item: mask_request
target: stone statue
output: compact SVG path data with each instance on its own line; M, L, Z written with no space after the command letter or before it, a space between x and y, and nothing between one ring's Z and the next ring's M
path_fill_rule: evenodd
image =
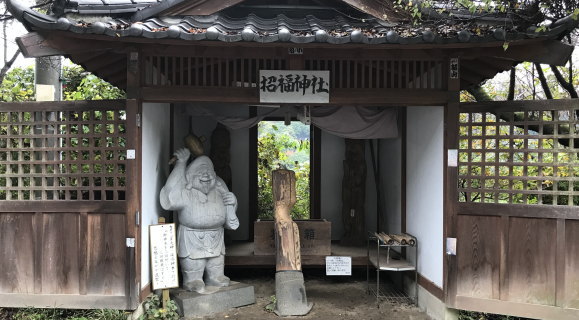
M237 200L234 194L228 190L223 180L217 177L211 160L206 156L199 156L187 166L187 162L190 156L190 150L183 148L176 151L177 162L160 194L161 206L167 210L177 210L179 222L178 233L178 254L183 277L183 289L190 291L195 291L201 293L205 291L205 285L211 286L224 287L229 285L229 278L224 275L224 257L225 253L224 238L224 228L234 230L238 228L239 221L236 215Z

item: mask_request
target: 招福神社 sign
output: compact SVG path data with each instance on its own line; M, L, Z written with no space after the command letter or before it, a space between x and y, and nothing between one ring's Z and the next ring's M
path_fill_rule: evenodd
M329 103L329 91L330 87L329 76L329 71L310 71L288 70L260 70L260 79L259 83L260 97L260 102L273 103Z

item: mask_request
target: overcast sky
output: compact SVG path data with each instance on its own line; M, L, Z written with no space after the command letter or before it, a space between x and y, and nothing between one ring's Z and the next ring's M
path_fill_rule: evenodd
M7 59L10 59L13 55L17 47L15 40L15 38L24 34L28 32L26 30L18 20L12 20L6 23L7 34L6 37L8 46ZM16 62L15 66L19 66L34 65L34 58L23 58L21 54ZM1 48L0 51L0 65L4 65L5 58L4 57L4 36L3 31L0 27ZM4 0L0 0L0 10L2 13L5 11L4 6ZM31 5L35 1L27 0L20 0Z

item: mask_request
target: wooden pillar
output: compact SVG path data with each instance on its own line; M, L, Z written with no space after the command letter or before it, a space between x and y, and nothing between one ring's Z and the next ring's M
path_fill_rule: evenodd
M456 57L449 57L446 70L448 97L447 105L445 109L445 125L444 166L445 170L444 193L444 214L443 218L444 234L444 249L441 254L445 255L443 261L443 271L445 282L444 289L447 307L454 307L457 293L456 275L458 270L456 256L444 254L447 252L446 243L446 238L456 238L457 232L456 219L457 221L456 203L458 198L456 186L458 174L457 167L448 167L448 149L458 149L458 117L460 98L460 60Z
M136 51L131 51L127 53L127 75L126 92L127 100L126 105L127 131L129 134L126 145L126 149L135 149L135 159L128 160L127 169L127 187L126 200L127 204L126 219L126 239L134 239L134 247L127 246L126 259L127 291L127 309L136 309L140 301L140 295L141 243L140 234L141 182L141 157L142 159L141 146L142 137L141 132L141 119L142 109L141 92L140 88L141 84L141 69L140 53Z

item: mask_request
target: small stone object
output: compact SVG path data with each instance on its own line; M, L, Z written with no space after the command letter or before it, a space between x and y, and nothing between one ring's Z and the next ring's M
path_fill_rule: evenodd
M430 30L427 30L423 32L422 37L425 42L433 42L435 38L435 34Z
M225 288L209 290L214 292L210 294L202 294L194 292L190 292L182 289L172 289L170 293L172 298L178 306L180 315L187 318L194 317L202 317L207 316L234 308L254 304L255 300L254 287L249 285L237 282L232 282L229 286Z
M458 32L458 40L461 42L467 42L469 41L471 37L471 33L469 31L465 30L460 30L462 31Z
M280 28L278 32L278 36L280 41L285 42L289 41L291 37L291 33L290 32L287 28L283 27L281 28Z
M241 34L243 40L246 41L253 41L255 36L255 33L251 28L247 27L245 28L244 28Z
M391 43L397 43L399 39L399 36L397 32L392 30L391 30L387 32L386 37L388 42Z
M361 31L359 30L354 30L353 32L352 30L350 37L352 42L358 43L363 41L363 35Z
M206 34L206 38L209 40L214 40L218 39L219 35L219 31L216 27L212 26L208 28L207 27Z
M326 42L328 38L328 35L326 31L324 30L317 30L315 34L316 43L317 42Z

